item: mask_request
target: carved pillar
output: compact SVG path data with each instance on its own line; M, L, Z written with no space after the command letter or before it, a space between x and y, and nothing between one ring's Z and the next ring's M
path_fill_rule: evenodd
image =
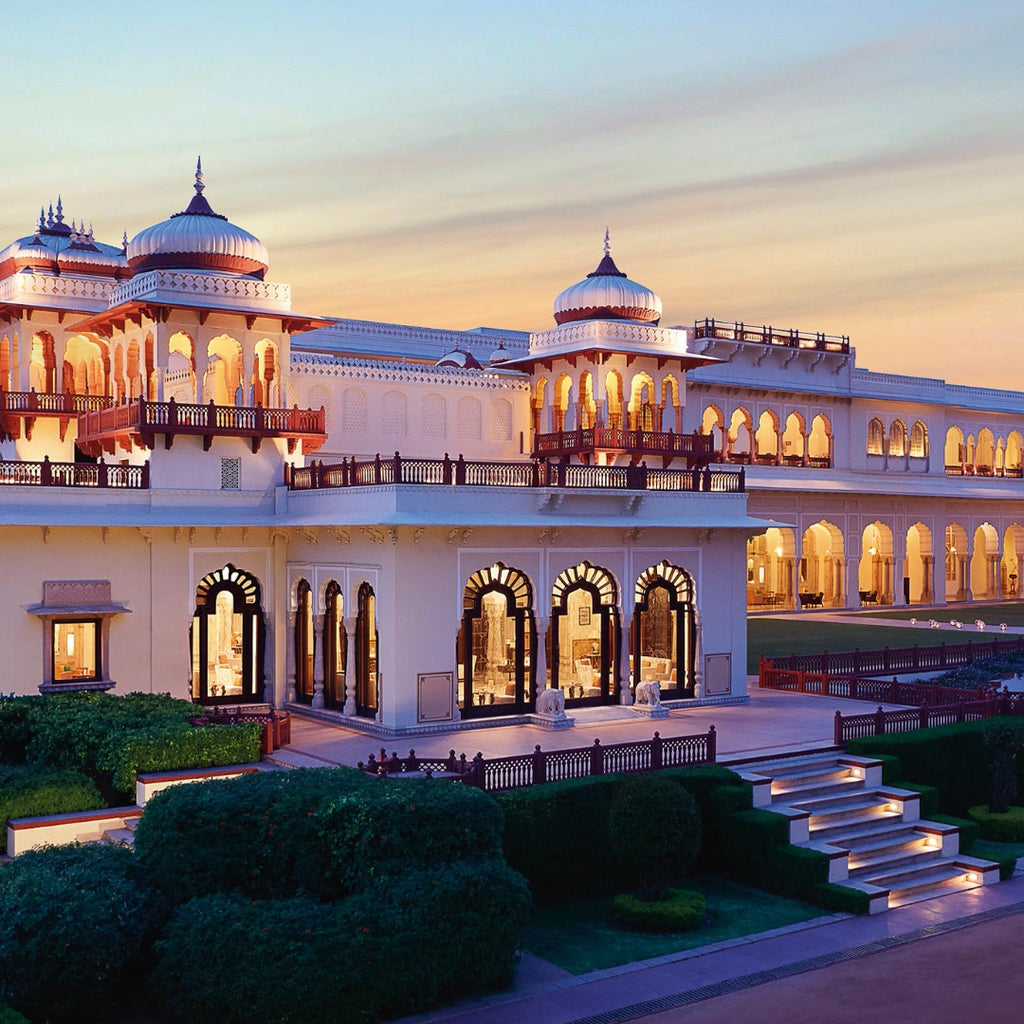
M537 641L533 655L535 666L535 693L538 694L548 686L547 673L546 638L550 620L548 616L538 614L536 617Z
M354 716L356 712L356 682L355 653L356 645L355 641L357 622L357 617L345 618L344 623L347 636L346 651L345 682L345 699L343 714L347 716Z
M628 706L633 704L633 695L630 688L628 668L629 662L629 653L631 649L631 642L634 636L633 624L631 620L623 630L623 638L626 642L620 646L626 649L620 653L617 664L617 683L620 705ZM639 651L634 651L633 655L635 663L639 665Z
M324 679L323 632L326 615L322 614L313 615L314 641L314 681L313 694L311 706L315 709L322 709L324 705Z
M958 601L963 601L968 599L970 595L968 569L969 563L967 557L959 556L957 560L959 567L957 598Z
M922 565L922 587L921 600L925 603L933 603L933 597L932 591L933 581L934 556L929 555L921 557Z
M286 673L287 683L286 702L295 703L297 694L296 673L297 661L295 647L295 637L296 615L295 610L290 610L288 616L288 631L286 647L287 652Z

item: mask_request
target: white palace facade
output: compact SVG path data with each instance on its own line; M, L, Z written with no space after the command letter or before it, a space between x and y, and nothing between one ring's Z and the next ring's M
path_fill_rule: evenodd
M729 703L746 699L746 612L1007 599L1017 595L1024 544L1024 395L861 371L847 337L710 321L663 328L659 296L619 272L606 246L596 270L556 296L552 329L532 334L482 329L462 332L305 315L292 310L288 286L267 280L268 254L259 239L212 210L199 169L188 208L116 245L101 244L77 217L68 225L61 205L41 211L33 232L0 249L0 628L6 641L0 692L152 689L210 704L305 704L367 731L392 735L505 720L567 724L574 708L612 703L657 716L662 702Z

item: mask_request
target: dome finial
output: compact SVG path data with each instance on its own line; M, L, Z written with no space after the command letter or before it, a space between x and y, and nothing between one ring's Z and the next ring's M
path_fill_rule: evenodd
M608 227L606 225L606 229L604 239L604 255L609 257L610 253L610 232Z
M59 193L56 209L56 221L58 224L62 224L64 219L61 195Z
M197 195L201 195L205 187L203 183L203 176L201 164L201 157L197 157L197 162L195 174L195 182L194 187Z

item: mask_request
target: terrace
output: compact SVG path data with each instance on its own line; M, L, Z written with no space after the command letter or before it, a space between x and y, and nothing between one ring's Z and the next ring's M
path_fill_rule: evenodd
M613 455L629 455L634 464L647 457L662 458L662 469L666 469L675 458L685 458L687 469L706 466L716 457L712 436L695 431L691 434L678 434L672 431L661 431L595 427L536 435L533 453L535 458L576 456L588 463L596 454Z

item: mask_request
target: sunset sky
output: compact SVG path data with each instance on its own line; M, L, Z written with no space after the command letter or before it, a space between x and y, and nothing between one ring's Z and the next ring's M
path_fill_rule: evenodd
M40 207L62 195L67 218L85 218L101 241L115 243L187 205L196 155L201 154L211 206L261 238L271 253L271 278L292 283L294 307L301 312L447 327L548 328L554 294L595 268L607 224L619 268L661 294L667 326L709 316L852 336L860 366L990 386L1024 388L1024 6L1013 0L780 1L776 0L559 0L240 3L233 0L159 4L81 0L73 5L11 5L3 19L8 78L0 184L0 246L31 231Z

